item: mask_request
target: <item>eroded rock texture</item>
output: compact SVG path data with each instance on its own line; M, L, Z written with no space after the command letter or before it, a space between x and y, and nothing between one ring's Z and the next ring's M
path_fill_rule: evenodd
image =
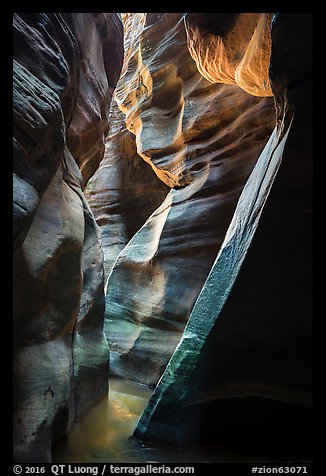
M312 391L311 254L311 191L312 137L311 130L312 76L311 61L312 16L299 14L280 14L273 23L270 79L275 98L277 125L246 183L220 250L190 315L184 334L149 402L136 430L136 436L146 441L185 446L200 442L240 448L245 457L276 458L282 457L311 458ZM261 223L255 232L261 212ZM262 210L268 194L266 209ZM284 146L284 159L280 166Z
M116 14L48 14L16 14L14 21L14 273L15 387L14 444L16 461L39 462L51 461L51 443L66 433L70 423L107 392L107 344L103 334L104 274L106 282L105 333L111 349L111 373L156 387L134 434L144 441L182 447L206 442L243 448L247 455L266 456L278 445L277 456L310 456L308 445L311 417L310 232L311 110L310 15L257 13L226 14L130 13L122 15L124 27L124 62L122 66L122 23ZM104 250L104 271L99 233L100 228ZM116 83L115 99L109 107Z
M205 78L214 83L235 84L251 94L257 96L273 96L268 73L271 53L271 27L272 13L215 13L209 14L201 13L191 13L186 16L185 21L189 51L196 64L199 71Z
M14 218L14 459L20 462L51 462L51 447L53 442L67 432L70 423L107 392L107 369L108 347L103 333L104 291L102 252L98 228L82 191L84 185L97 167L103 155L105 134L108 128L107 115L112 93L122 67L123 49L122 23L116 14L92 14L22 13L14 16Z
M110 128L106 141L106 148L104 156L99 168L89 182L84 192L98 225L100 226L104 256L104 266L106 279L108 277L119 254L129 241L155 209L161 204L170 189L160 181L146 162L138 155L134 135L127 130L125 125L124 116L113 98L111 106L109 122ZM112 338L112 345L117 340Z
M115 251L108 247L110 274L107 285L105 330L111 349L110 368L112 373L151 385L156 384L179 341L190 313L222 243L242 190L275 125L275 110L273 97L257 97L232 84L213 84L201 75L189 52L183 14L174 13L123 14L125 30L125 61L115 94L118 105L125 115L126 130L117 135L113 131L107 143L107 149L121 156L114 160L110 153L90 184L92 188L90 199L104 238L104 247L119 236ZM139 209L129 212L135 205L135 194L129 193L131 176L139 194L138 204L146 213L139 214ZM143 158L142 170L146 171L146 183L142 181L145 173L136 171L129 150L137 151L137 161ZM123 187L115 185L118 166L124 173ZM112 205L105 204L104 181L110 185L107 195Z
M311 398L310 376L311 372L309 297L309 259L302 235L300 222L305 223L305 237L309 244L309 207L291 197L309 196L309 140L303 131L296 147L291 150L291 138L298 137L304 112L298 113L292 123L294 106L300 109L310 83L304 84L310 74L308 60L301 64L296 52L301 49L309 59L309 42L295 46L304 17L266 14L123 14L125 33L125 59L115 96L118 105L125 117L117 135L114 130L107 143L107 150L114 150L115 160L107 153L105 164L90 183L92 205L108 244L116 232L116 247L107 249L106 333L111 349L111 373L154 386L160 380L134 434L147 442L181 446L207 442L237 445L256 456L276 450L278 455L309 453L307 439L298 437L300 424L309 429ZM130 191L130 182L137 183L137 207L145 211L139 219L129 213L136 198ZM132 155L144 161L142 168L146 173L146 188L135 172ZM119 169L128 165L128 183L115 178ZM100 187L110 182L108 207ZM299 255L304 263L304 279L296 272ZM119 164L118 154L123 156L126 165ZM298 303L295 288L300 289L301 299ZM280 165L285 143L285 164ZM275 176L279 187L273 192ZM119 114L115 105L111 114Z

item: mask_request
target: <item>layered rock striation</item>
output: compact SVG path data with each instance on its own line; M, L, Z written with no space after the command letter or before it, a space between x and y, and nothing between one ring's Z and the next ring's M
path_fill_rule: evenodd
M216 259L193 307L184 333L157 386L141 418L135 433L142 440L182 447L199 443L217 443L219 447L240 448L245 457L286 458L311 458L312 404L312 326L311 319L312 299L311 240L312 236L311 189L312 140L311 127L311 45L312 16L284 14L274 18L271 33L270 85L275 97L275 128L244 186ZM206 30L212 23L211 16L203 14L195 31L203 30L203 43L207 44ZM217 22L213 47L220 43ZM284 149L284 161L280 163Z
M104 267L106 280L110 274L118 255L151 214L162 203L170 189L164 184L159 179L153 172L150 166L138 155L134 135L126 129L124 115L118 107L114 98L111 104L109 121L110 127L106 142L106 147L104 157L97 171L89 181L84 191L85 195L100 228L104 257Z
M117 14L67 13L23 13L14 15L14 56L13 79L14 135L14 264L14 460L20 462L51 462L51 447L56 440L66 434L71 423L78 418L95 402L107 393L107 369L108 347L103 331L104 299L103 261L99 230L82 190L103 157L105 135L108 129L108 111L113 90L120 73L123 56L123 27Z
M308 250L304 243L310 240L310 209L299 196L309 197L311 162L310 137L303 118L309 101L310 75L309 17L306 36L295 46L305 22L305 15L171 13L123 14L125 33L125 59L115 96L121 114L114 103L112 114L122 118L118 135L114 131L108 140L105 166L93 177L90 199L105 240L116 245L107 247L106 321L105 328L111 351L111 374L154 386L154 392L134 434L145 441L182 447L204 442L237 445L256 456L275 451L279 455L310 454L308 438L298 439L300 422L308 434L311 414L311 335L309 282L311 275ZM109 183L110 206L106 205L103 182ZM116 172L128 167L127 182ZM131 181L138 191L136 200L130 189ZM138 173L138 166L143 171L146 187ZM304 240L298 239L303 233L300 223L305 223ZM299 256L303 266L302 274L297 268ZM304 52L304 63L298 57L298 50ZM138 214L129 214L134 204ZM248 426L255 430L248 437ZM301 290L299 301L295 289Z
M273 95L268 74L269 70L271 51L271 22L273 17L271 13L217 13L213 14L197 13L190 13L186 15L185 22L189 52L194 60L200 73L210 82L237 85L250 94L261 97Z
M201 75L188 49L188 40L184 15L175 13L127 14L123 16L125 31L125 60L115 94L118 106L125 115L124 139L114 135L110 136L107 143L107 150L122 155L115 160L108 151L106 162L90 183L92 187L91 204L101 229L104 240L109 236L119 236L119 243L114 251L111 245L104 253L110 254L110 272L107 284L105 328L111 351L110 369L113 374L155 386L180 340L191 311L222 243L243 188L275 124L275 110L273 97L254 97L234 84L213 84ZM137 210L132 217L127 211L137 204L125 178L121 192L111 184L109 195L115 207L110 219L102 199L103 181L114 184L118 161L123 162L139 191ZM129 142L142 160L142 171L147 165L145 182L143 172L139 174L134 160L121 149ZM128 237L123 228L132 230ZM139 213L140 208L148 214Z
M206 443L242 449L248 455L287 457L308 456L311 415L311 245L311 64L311 16L307 14L233 13L128 13L120 15L112 13L23 13L14 15L14 457L17 462L51 462L51 445L68 432L71 423L107 392L109 341L111 374L152 386L154 391L134 434L145 442L182 447Z

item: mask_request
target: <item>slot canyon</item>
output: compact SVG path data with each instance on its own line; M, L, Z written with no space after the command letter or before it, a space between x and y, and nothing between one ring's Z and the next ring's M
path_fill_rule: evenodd
M13 409L14 461L21 463L72 462L131 462L308 461L312 460L312 110L312 13L17 13L13 15L13 216L14 228L13 295Z

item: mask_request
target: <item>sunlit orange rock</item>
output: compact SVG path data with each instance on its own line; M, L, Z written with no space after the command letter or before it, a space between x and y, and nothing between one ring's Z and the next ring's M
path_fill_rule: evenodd
M250 94L261 97L273 95L268 74L269 70L271 50L271 27L272 13L230 13L214 14L188 13L185 18L185 22L189 51L196 64L199 71L209 82L237 85Z
M212 83L202 76L189 52L187 32L183 13L136 13L123 15L125 38L125 57L121 75L115 93L115 99L121 111L119 136L113 130L106 143L107 151L105 161L89 184L90 188L89 199L102 231L104 251L109 267L106 289L106 310L105 329L111 352L110 373L155 386L179 341L191 311L223 241L242 190L276 123L274 97L254 97L235 84ZM113 117L118 117L115 104L112 110ZM135 191L130 192L131 183Z

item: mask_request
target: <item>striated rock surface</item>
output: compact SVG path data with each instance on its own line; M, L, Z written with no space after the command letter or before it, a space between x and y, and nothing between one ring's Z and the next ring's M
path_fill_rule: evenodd
M135 435L145 441L184 447L199 443L215 443L221 447L240 447L247 457L304 459L312 457L310 437L312 430L312 327L311 319L312 299L311 287L312 277L311 263L312 235L311 193L312 135L311 131L312 77L312 15L280 14L273 23L270 79L276 102L276 126L258 160L243 189L222 245L190 315L185 331L154 392L139 422Z
M14 460L20 462L50 462L52 443L67 433L70 423L107 392L107 367L108 347L103 333L104 289L102 253L98 228L81 189L102 159L104 137L108 128L107 109L121 68L123 55L122 24L116 14L92 14L22 13L14 15L14 188L13 192L14 206Z
M101 13L83 14L77 15L70 13L64 13L63 17L77 40L79 55L79 87L78 91L76 109L67 133L67 144L82 173L83 179L83 188L89 179L97 169L104 153L106 135L109 127L108 122L109 107L115 86L119 78L123 56L122 31L121 21L117 14Z
M311 16L300 14L242 13L237 14L123 13L125 59L122 66L122 24L117 14L19 14L14 17L14 435L15 462L51 462L51 447L90 406L107 392L108 356L107 338L110 348L110 373L156 387L134 434L143 441L181 447L205 443L239 448L254 457L310 457L311 425L311 255L311 209L310 198L311 146ZM104 249L104 270L100 233Z
M150 166L138 155L134 135L127 130L125 126L124 116L113 98L111 106L109 122L110 128L106 141L106 148L104 157L97 171L89 181L84 193L91 208L97 223L100 227L103 247L105 276L108 277L119 254L129 241L155 209L161 204L170 189L161 182L153 172Z
M273 96L268 74L271 50L271 27L272 13L214 13L210 14L200 13L187 13L185 21L189 51L196 64L199 71L205 78L214 83L235 84L254 96Z
M105 166L94 177L94 183L92 208L97 216L105 240L115 232L122 237L110 261L110 273L107 284L105 329L111 350L110 371L115 375L155 386L175 349L181 337L191 311L221 246L243 188L275 125L275 110L273 98L252 96L234 84L213 84L201 75L189 51L183 14L175 13L123 14L125 33L125 60L115 94L118 105L125 115L125 122L130 138L134 135L137 153L148 165L147 176L152 186L143 188L142 178L129 159L131 172L140 192L139 207L152 203L152 214L147 218L144 213L132 231L133 236L120 235L121 229L137 223L134 216L128 216L125 210L132 207L136 200L127 187L123 194L123 205L113 210L122 216L122 221L118 218L107 228L109 219L100 199L103 180L112 171L110 180L115 181L116 164L108 152ZM116 147L116 139L113 135L107 142L107 149L122 153ZM116 205L114 194L110 185L109 198ZM113 251L109 247L107 256Z
M166 419L170 406L174 407L174 418L176 418L193 386L192 377L201 355L205 350L206 341L227 299L246 254L257 227L261 212L277 171L287 136L282 137L275 129L261 155L243 190L220 250L193 308L181 339L162 376L138 425L136 434L148 441L160 441L178 444L178 440L175 425L168 425ZM254 393L260 393L259 385L256 381L253 385ZM238 394L240 390L231 388L228 393ZM250 392L249 384L244 392Z

